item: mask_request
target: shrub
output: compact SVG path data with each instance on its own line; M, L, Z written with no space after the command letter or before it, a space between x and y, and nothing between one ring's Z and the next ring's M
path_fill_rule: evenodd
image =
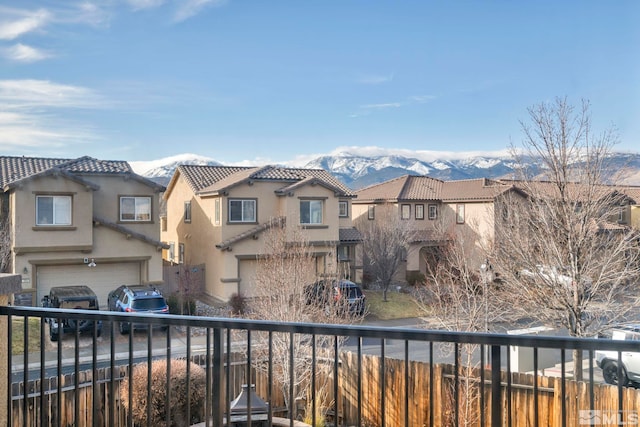
M206 378L205 369L190 361L190 380L189 389L187 389L187 361L183 359L172 359L170 367L171 372L170 383L167 385L167 360L152 361L151 378L147 376L148 364L144 363L134 366L131 376L124 379L120 386L120 396L123 407L131 417L134 425L164 425L175 427L189 426L204 420L204 413ZM166 412L165 405L167 389L170 384L170 418L169 423L165 424ZM151 418L147 421L147 386L151 387ZM131 400L132 405L129 409L129 380L133 384ZM187 395L190 395L190 421L187 417Z
M247 304L247 298L243 294L239 293L235 293L230 296L229 304L231 308L232 314L237 315L241 315L246 312Z
M426 278L424 274L422 272L413 270L415 271L408 271L406 277L406 279L409 285L414 286L419 285L425 282Z
M196 300L190 297L185 297L175 294L173 294L166 297L167 304L169 305L169 310L171 314L189 314L191 315L196 313Z

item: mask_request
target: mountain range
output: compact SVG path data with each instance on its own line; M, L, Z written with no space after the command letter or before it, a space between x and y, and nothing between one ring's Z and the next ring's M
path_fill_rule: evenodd
M290 162L280 165L285 167L322 168L333 174L346 185L355 190L407 174L416 175L426 175L443 180L452 180L482 178L504 178L513 177L515 162L511 157L505 154L491 155L479 155L459 153L454 155L443 153L439 159L433 152L427 159L416 156L390 153L370 155L347 151L323 155L310 160ZM141 162L129 162L137 173L163 185L167 185L177 166L182 164L219 166L223 164L213 159L193 154L183 154L158 160ZM621 182L632 185L640 185L640 153L614 153L610 159L612 175L624 170ZM531 160L527 166L535 172L540 172L539 165L535 160Z

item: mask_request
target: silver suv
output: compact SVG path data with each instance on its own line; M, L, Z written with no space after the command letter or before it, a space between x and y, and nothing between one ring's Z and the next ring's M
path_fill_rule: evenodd
M620 376L618 370L618 351L597 350L595 353L597 365L602 369L603 377L606 383L616 385L626 385L632 382L640 383L640 352L631 352L625 351L621 352L621 360L622 364ZM623 340L640 341L640 324L634 324L632 325L624 325L618 326L611 331L611 339L618 340Z

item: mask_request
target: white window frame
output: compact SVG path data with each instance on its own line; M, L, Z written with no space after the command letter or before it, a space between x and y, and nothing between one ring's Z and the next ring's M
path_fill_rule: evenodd
M221 222L221 202L220 198L216 198L214 202L214 225L219 226Z
M228 223L255 223L257 220L257 199L245 199L236 198L228 200ZM239 203L240 209L240 219L232 219L232 205Z
M415 207L415 219L418 220L424 220L424 204L416 204Z
M368 216L368 220L374 220L375 218L375 205L370 205L372 206L368 206L368 210L367 214Z
M409 220L411 217L411 205L409 204L401 204L401 219L404 220Z
M348 202L346 201L339 201L339 217L348 217Z
M152 214L151 212L152 208L152 198L149 196L120 196L119 211L119 220L122 222L151 222ZM123 204L126 200L130 200L133 199L134 205L133 218L123 218L124 211ZM148 207L148 210L143 208ZM128 211L127 214L131 214Z
M465 205L463 204L457 204L456 207L456 224L464 224L465 222Z
M350 259L350 249L348 245L339 245L337 248L337 255L338 261L342 262L347 261Z
M435 204L429 204L428 207L428 218L429 220L433 220L437 219L438 210L437 209L437 205Z
M323 219L324 201L316 199L301 199L300 202L300 224L305 225L319 225L323 224ZM304 217L308 217L308 222L303 221ZM304 211L308 210L308 214ZM305 215L302 213L305 212Z
M191 223L192 218L191 213L191 201L185 201L184 204L184 222L187 223Z
M185 244L183 243L179 243L178 248L178 253L179 251L178 258L179 258L178 261L179 264L184 264L185 256Z
M168 255L169 261L173 262L175 258L175 242L170 242L169 245L169 253Z
M72 225L72 196L68 195L36 195L36 226L68 226ZM43 216L41 211L45 208L40 206L40 201L44 201L44 199L51 199L51 212L46 212L46 214L50 214L51 218L49 220L49 215Z

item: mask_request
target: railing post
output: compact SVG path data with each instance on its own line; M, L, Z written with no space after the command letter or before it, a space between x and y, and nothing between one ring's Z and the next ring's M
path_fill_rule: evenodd
M491 427L502 427L502 410L501 387L501 349L499 345L492 345L491 348Z
M8 329L9 325L7 316L0 316L0 342L6 345L0 345L0 425L9 425L9 414L11 403L9 398L8 387L10 387L11 369L7 362L10 349L8 344ZM9 305L11 295L22 290L22 276L17 274L12 274L0 273L0 306L5 306Z
M224 348L222 330L219 328L213 328L213 361L212 374L213 378L212 393L212 407L213 427L223 427L224 403L223 398L224 394L223 389L224 363L224 356L223 352Z

